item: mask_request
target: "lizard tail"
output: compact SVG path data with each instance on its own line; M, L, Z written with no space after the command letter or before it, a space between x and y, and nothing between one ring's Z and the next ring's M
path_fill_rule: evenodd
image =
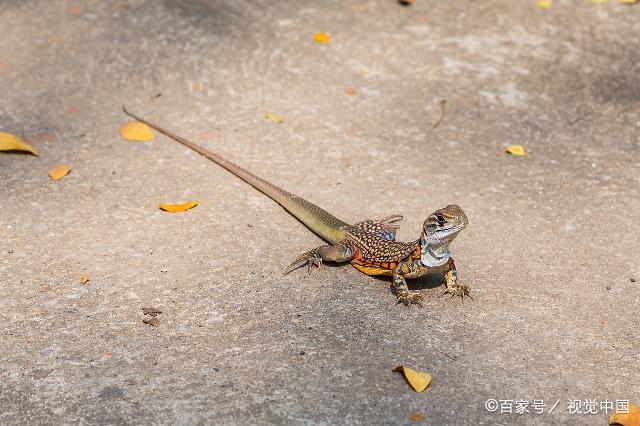
M321 208L257 176L216 154L154 123L148 121L130 112L123 105L123 112L136 120L145 124L174 140L195 151L224 168L236 176L254 187L275 201L315 233L328 242L334 244L344 239L346 235L344 228L349 225L340 220Z

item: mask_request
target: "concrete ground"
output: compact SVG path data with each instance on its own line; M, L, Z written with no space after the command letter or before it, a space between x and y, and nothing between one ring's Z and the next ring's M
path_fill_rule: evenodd
M547 11L534 2L505 0L442 2L420 0L405 8L390 0L244 0L132 0L122 1L4 0L0 9L0 130L21 136L40 150L40 157L0 152L0 423L5 424L585 424L606 425L606 400L640 402L639 361L640 239L640 6L556 0ZM472 286L474 301L443 297L440 276L413 283L425 297L424 310L396 305L387 280L367 277L348 265L282 275L283 268L300 253L321 241L269 199L205 159L159 134L152 143L125 142L119 135L123 104L351 222L401 213L405 217L398 239L415 240L428 213L454 201L466 209L471 225L456 240L453 250L462 283ZM400 364L432 372L434 382L424 393L416 394L392 368ZM486 400L528 400L529 414L489 413ZM199 207L179 215L161 212L159 203L199 200ZM595 399L598 414L569 414L567 400L581 400L583 412ZM56 183L46 173L58 163L70 164L72 173ZM143 323L143 306L162 309L157 328ZM530 155L518 159L503 152L511 144L524 144ZM318 30L332 35L325 46L311 40ZM436 129L441 100L447 100L447 114ZM279 125L264 118L268 110L286 119ZM544 400L545 414L534 413L533 400Z

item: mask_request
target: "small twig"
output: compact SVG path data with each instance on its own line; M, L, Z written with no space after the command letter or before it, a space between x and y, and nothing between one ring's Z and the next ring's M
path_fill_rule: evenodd
M457 358L453 357L447 353L442 351L441 353L443 354L450 359L454 361L457 361Z
M437 121L433 124L433 128L436 128L441 125L445 118L447 110L447 101L444 99L440 101L441 109L441 114Z

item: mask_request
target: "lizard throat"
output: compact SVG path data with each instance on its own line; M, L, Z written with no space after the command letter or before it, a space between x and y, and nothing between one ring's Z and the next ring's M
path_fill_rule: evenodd
M421 262L424 266L429 267L434 267L441 266L448 262L450 255L450 250L448 246L444 247L433 247L426 242L422 240L421 249Z

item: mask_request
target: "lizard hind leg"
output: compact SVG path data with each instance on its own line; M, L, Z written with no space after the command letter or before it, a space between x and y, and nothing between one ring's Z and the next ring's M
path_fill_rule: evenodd
M339 245L326 245L315 248L304 253L295 259L286 269L284 273L286 275L294 270L307 265L308 269L308 273L310 273L313 266L321 267L323 261L342 262L350 261L353 257L352 251L348 245L337 244Z

